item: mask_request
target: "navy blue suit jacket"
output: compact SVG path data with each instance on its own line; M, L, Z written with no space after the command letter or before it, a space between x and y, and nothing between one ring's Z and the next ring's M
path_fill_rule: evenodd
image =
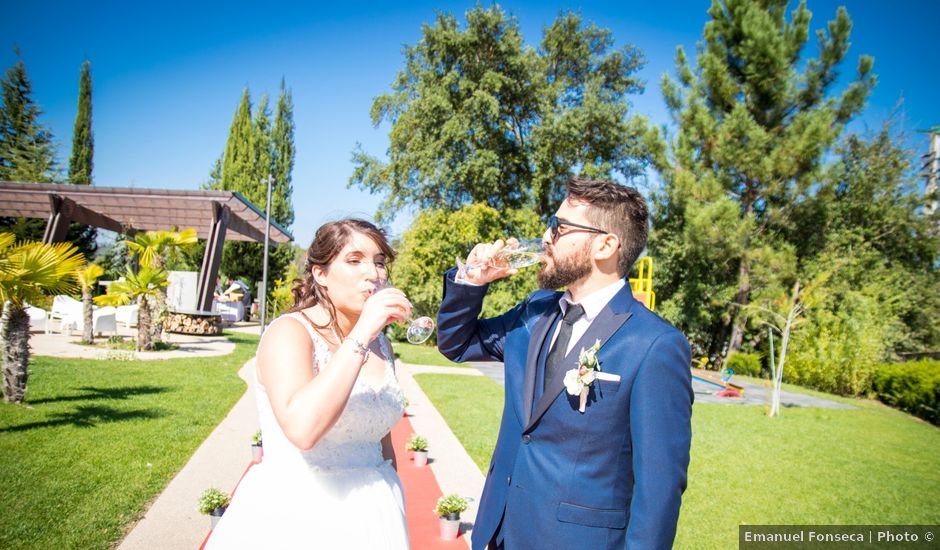
M536 386L547 355L549 335L560 317L559 292L537 291L502 316L478 320L487 287L455 284L454 269L445 274L444 294L438 317L439 351L454 361L502 361L505 369L505 402L498 439L488 472L473 533L473 550L484 548L499 528L507 550L552 548L623 549L672 548L682 495L686 486L691 438L692 393L689 344L683 334L633 299L629 283L604 308L564 360L575 368L579 351L601 341L599 357L601 371L620 376L620 381L594 380L584 414L579 412L579 398L566 393L560 375L543 394Z

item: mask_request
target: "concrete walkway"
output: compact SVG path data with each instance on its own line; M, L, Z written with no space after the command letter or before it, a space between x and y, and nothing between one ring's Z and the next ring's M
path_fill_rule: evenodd
M81 336L78 332L64 334L54 331L50 334L40 331L32 331L30 335L30 344L33 355L89 359L113 360L132 358L143 360L186 358L201 356L218 356L230 354L234 351L236 345L223 336L203 336L169 333L164 333L164 341L176 345L178 349L166 351L138 352L127 350L108 349L100 346L89 346L80 344ZM224 330L257 334L259 329L258 324L249 322L225 326ZM127 328L120 325L115 335L136 339L137 327ZM106 333L95 338L96 342L105 342L112 333Z

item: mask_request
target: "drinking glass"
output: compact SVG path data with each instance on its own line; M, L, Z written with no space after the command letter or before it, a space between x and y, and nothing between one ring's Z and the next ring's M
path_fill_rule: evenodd
M419 344L424 343L433 334L435 326L434 320L426 316L422 316L414 319L409 315L402 321L408 324L406 335L407 341L413 344ZM376 292L388 288L397 288L387 280L376 282L375 289Z
M465 264L457 257L458 272L455 278L458 281L466 280L468 273L475 269L479 269L486 266L518 269L539 263L541 257L545 252L542 238L537 239L526 239L518 240L516 245L512 246L508 245L504 248L488 262L474 262Z

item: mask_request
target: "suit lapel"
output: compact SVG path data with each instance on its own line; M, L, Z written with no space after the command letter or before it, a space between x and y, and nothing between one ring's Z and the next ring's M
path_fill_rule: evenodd
M530 337L525 367L523 406L524 425L528 425L532 410L538 369L539 354L549 330L553 325L560 312L560 308L556 304L543 314L537 323Z
M633 315L628 309L633 298L624 292L630 292L630 287L628 283L601 311L588 328L584 335L579 339L565 358L565 364L571 363L571 368L574 368L580 350L594 344L594 340L600 340L602 349L610 337ZM523 432L528 432L547 410L564 388L564 376L556 376L552 381L551 386L547 387L525 425ZM533 350L530 345L530 355ZM531 388L534 392L534 383Z

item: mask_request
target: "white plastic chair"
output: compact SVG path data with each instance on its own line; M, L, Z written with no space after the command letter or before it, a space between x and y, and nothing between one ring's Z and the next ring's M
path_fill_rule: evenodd
M60 328L64 333L66 326L66 319L82 318L82 302L65 295L58 295L53 298L52 310L47 315L47 320L45 329L47 334L51 331L51 321L57 318L60 322Z
M42 331L47 332L49 323L48 316L48 312L41 308L27 305L26 310L29 316L30 324L30 330Z
M93 321L92 330L93 334L100 334L104 332L109 332L116 335L117 331L116 312L116 308L110 306L94 309L92 313ZM74 330L81 331L84 329L84 316L81 311L77 316L69 316L63 319L62 324L63 333Z
M139 304L132 304L130 305L124 305L116 307L116 321L122 323L129 329L132 325L135 326L138 324Z

